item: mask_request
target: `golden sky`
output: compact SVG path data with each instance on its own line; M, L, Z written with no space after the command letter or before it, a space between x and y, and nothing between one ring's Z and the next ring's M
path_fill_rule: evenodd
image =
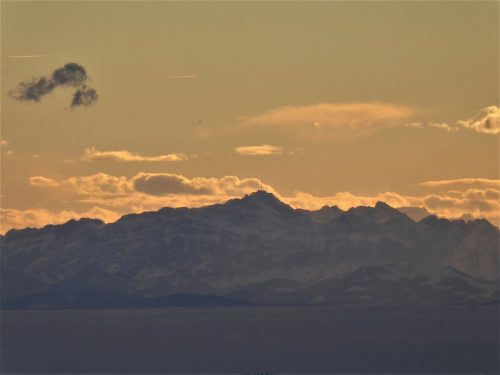
M157 209L166 205L202 205L240 196L263 186L296 207L315 209L327 204L344 208L383 200L394 206L419 206L442 216L455 217L468 214L498 223L499 165L499 2L312 2L1 2L1 178L2 232L10 228L62 222L72 217L91 216L111 221L125 213ZM22 82L47 77L69 62L83 66L88 76L86 84L97 92L98 100L91 106L70 106L76 87L58 86L35 102L16 100L14 93Z

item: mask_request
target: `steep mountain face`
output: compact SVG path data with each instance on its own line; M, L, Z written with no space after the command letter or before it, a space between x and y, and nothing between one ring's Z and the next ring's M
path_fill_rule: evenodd
M165 208L155 212L127 215L111 225L98 220L84 219L38 229L13 230L1 237L2 299L17 306L30 306L30 301L51 300L74 301L77 295L93 293L101 299L113 301L109 296L125 296L121 301L156 300L177 294L212 295L233 301L262 304L315 303L369 305L377 304L398 305L429 303L484 303L498 299L498 230L486 221L451 221L430 216L417 222L382 202L373 207L357 207L344 212L335 207L326 207L318 211L295 210L269 193L259 191L250 195L221 204L199 208Z

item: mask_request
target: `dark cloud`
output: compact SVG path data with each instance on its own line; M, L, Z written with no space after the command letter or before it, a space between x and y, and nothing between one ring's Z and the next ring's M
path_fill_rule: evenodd
M33 78L32 80L23 82L18 85L16 89L11 92L11 96L16 99L22 101L31 101L38 102L41 97L51 92L56 86L52 80L51 80L44 77L40 78Z
M84 67L78 64L74 63L67 63L64 67L56 69L52 75L52 79L56 84L61 85L81 86L87 79L86 71Z
M149 174L143 173L136 176L132 181L133 187L136 191L152 195L161 196L171 194L188 194L192 195L207 194L212 194L213 190L206 181L197 181L189 179L183 176L171 174Z
M80 106L84 106L86 107L92 105L98 98L96 90L85 85L84 85L77 89L73 96L71 107L74 108Z
M42 97L50 93L56 88L60 86L67 86L76 88L71 104L72 108L82 106L86 107L91 105L97 100L98 96L96 90L87 86L85 83L88 78L87 72L83 66L75 63L67 63L62 67L55 70L50 77L34 78L28 81L21 82L15 89L10 92L10 96L15 99L21 101L28 101L39 102Z

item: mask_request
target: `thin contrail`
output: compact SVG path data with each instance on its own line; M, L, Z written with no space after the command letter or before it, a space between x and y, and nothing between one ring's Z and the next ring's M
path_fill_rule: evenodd
M199 78L199 76L197 75L171 75L173 76L169 76L166 78L173 79L192 79Z
M51 55L42 54L38 54L40 55L9 55L8 58L35 58L48 57Z

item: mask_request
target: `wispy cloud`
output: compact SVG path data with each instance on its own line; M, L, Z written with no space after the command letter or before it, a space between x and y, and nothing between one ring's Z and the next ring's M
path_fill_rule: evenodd
M0 147L2 154L6 156L10 156L14 154L14 151L10 148L10 144L8 141L1 139L0 140Z
M199 78L199 76L195 74L191 74L193 75L173 75L166 77L169 79L195 79Z
M500 189L500 179L474 178L460 178L458 179L432 180L423 182L419 185L426 187L438 188L442 188L440 187L452 189L456 188L469 187L475 187L486 188L490 187Z
M133 189L129 180L123 176L116 176L103 173L97 173L97 174L86 176L78 176L61 179L55 179L42 176L33 176L28 179L31 186L39 188L59 188L73 192L79 195L101 196L104 197L125 195L133 192Z
M48 57L51 55L45 54L35 54L31 55L9 55L8 58L15 59L22 59L37 58L41 58Z
M480 110L476 115L465 120L459 120L454 123L448 123L444 122L436 123L438 122L418 123L420 122L407 124L406 126L420 129L431 128L437 128L449 132L457 132L461 130L471 130L480 133L494 135L500 134L500 108L496 106L490 106Z
M461 130L469 130L485 134L496 135L500 134L500 109L497 105L483 108L473 117L463 120L459 120L453 123L429 121L414 121L415 116L423 111L417 107L380 102L354 102L352 103L323 103L299 106L289 106L279 107L247 119L243 121L243 126L248 128L257 126L264 127L286 128L287 132L297 134L302 137L311 137L317 139L349 139L354 137L365 136L384 129L402 127L420 129L428 129L433 128L451 132L457 132Z
M86 161L111 161L134 162L173 162L187 160L189 159L187 155L183 153L176 153L153 156L145 156L125 150L119 150L101 151L92 147L84 150L84 154L81 156L81 160Z
M59 182L53 179L41 176L34 176L29 178L29 182L31 186L40 187L56 187L61 186Z
M455 132L459 130L461 128L454 126L450 126L449 124L445 123L439 123L431 122L427 124L429 127L436 128L447 131L451 132Z
M323 103L301 106L290 106L280 107L248 119L245 124L249 126L271 126L286 127L288 131L299 131L307 135L322 137L350 137L370 134L381 129L399 126L404 126L417 111L415 107L379 102L355 102L351 103Z
M234 149L236 153L243 155L255 156L270 155L278 155L283 153L283 149L282 147L265 144L261 145L255 146L239 146Z

